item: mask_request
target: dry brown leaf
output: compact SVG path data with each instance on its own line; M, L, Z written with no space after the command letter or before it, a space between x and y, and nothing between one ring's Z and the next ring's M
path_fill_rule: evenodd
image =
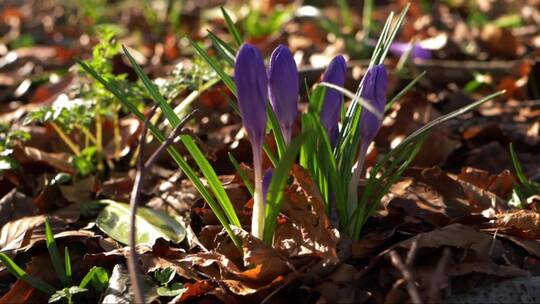
M0 249L5 250L25 250L33 246L37 240L44 240L44 235L43 230L39 233L34 234L34 229L45 222L45 215L35 215L37 216L26 217L6 223L0 230ZM62 227L67 224L77 221L83 208L81 204L73 204L63 209L59 210L51 215L51 224L54 229L55 225Z
M521 238L512 235L508 235L500 233L497 233L497 237L501 237L510 241L524 249L528 253L537 257L538 258L540 258L540 241L538 240L533 240Z
M30 198L16 189L13 189L5 195L0 201L0 227L2 227L8 222L23 218L27 216L32 216L36 214L38 210ZM2 243L0 240L0 249Z
M73 185L62 185L59 187L62 194L64 198L68 201L72 203L84 203L89 201L93 198L96 187L97 182L96 177L92 176L88 176L88 177L81 179L76 180Z
M186 291L172 301L172 303L183 303L193 299L204 295L208 292L215 288L214 284L209 280L203 280L193 283L188 283L184 284Z
M71 174L75 173L74 169L69 161L69 155L65 153L51 153L45 152L33 147L24 147L23 150L22 159L18 159L21 163L34 162L42 162L56 169L61 172L65 172Z
M317 256L332 263L338 262L337 253L337 244L339 240L339 233L331 225L325 211L323 201L316 187L306 170L296 165L291 169L296 182L286 192L281 211L284 220L280 224L279 219L276 228L274 240L274 246L285 253L290 257L311 256Z
M8 292L3 295L0 299L0 304L26 303L31 303L33 298L35 298L37 294L41 294L38 291L23 281L22 280L18 280L9 288Z
M521 237L533 239L540 239L540 213L530 210L520 210L518 211L513 211L505 213L497 214L496 219L494 224L496 227L509 229L511 231L506 231L507 233L516 234Z
M363 303L367 301L370 295L367 292L360 289L357 283L359 276L359 272L354 266L347 264L342 264L331 274L324 278L323 282L316 285L314 289L320 293L322 297L317 303L324 303L323 300L327 303Z
M489 255L493 252L502 252L502 247L499 242L490 235L484 232L479 231L471 227L455 223L430 232L419 234L396 245L398 247L409 249L415 241L419 249L424 248L439 248L447 246L472 250L477 254L481 256Z
M460 180L465 181L484 190L486 190L496 195L501 198L507 198L510 194L513 188L514 184L514 180L509 170L506 170L497 175L492 175L487 171L470 167L465 167L461 169L461 173L456 177Z
M471 209L466 200L466 196L458 183L450 178L447 174L437 167L426 169L422 169L414 168L406 170L402 179L390 187L390 194L383 202L386 209L398 208L403 210L406 215L422 219L422 220L435 226L444 226L454 219L470 215Z

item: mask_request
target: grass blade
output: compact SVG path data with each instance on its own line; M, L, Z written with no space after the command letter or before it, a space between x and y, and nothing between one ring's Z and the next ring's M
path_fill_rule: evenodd
M54 287L34 277L29 275L22 269L10 258L4 253L0 253L0 262L6 267L9 272L19 279L20 279L27 283L31 286L44 293L51 295L55 293L56 291Z
M231 76L226 73L217 61L208 54L196 41L190 40L193 47L198 55L202 57L214 70L218 75L224 83L235 96L236 94L236 87L234 82Z
M277 148L278 152L278 157L282 158L284 154L286 149L286 145L283 137L281 128L278 121L277 117L271 105L269 103L266 108L267 108L268 123L273 133Z
M68 287L72 285L66 274L66 269L65 269L56 243L54 239L54 235L49 223L48 218L45 221L45 228L46 244L52 264L55 271L57 275L64 287Z
M396 36L401 26L408 11L410 7L410 3L407 3L407 4L399 16L397 21L396 22L393 26L392 31L387 38L385 42L384 49L379 60L379 64L382 64L384 61L392 43Z
M516 152L515 151L512 143L510 143L509 148L512 161L516 174L517 177L522 187L524 187L527 192L527 196L534 193L535 192L531 186L523 171Z
M191 136L187 135L181 135L180 138L182 142L192 157L207 180L212 191L221 205L231 224L241 228L241 225L235 210L216 173L208 161ZM163 113L174 128L180 124L181 120L176 114L171 106L166 101L160 93L155 85L150 80L125 47L124 46L124 51L135 71L156 103L157 102Z
M504 94L506 92L503 90L487 96L482 99L454 111L445 115L439 117L431 121L419 129L414 132L402 141L398 146L404 146L412 142L433 128L452 119L465 113L483 104L484 103ZM395 151L398 149L394 149L391 151Z
M213 197L204 185L193 169L188 164L174 147L168 147L167 151L199 192L203 198L208 204L233 241L240 249L241 243L237 236L234 233L227 218L223 213L222 209L215 201ZM85 63L79 60L78 62L80 66L97 80L108 90L132 113L140 120L144 121L146 118L144 114L140 112L138 108L128 100L124 94L117 87L114 82L109 82L102 77L93 69ZM166 139L165 135L156 127L150 123L148 128L159 142L164 142Z
M232 67L234 66L235 58L235 50L234 50L222 40L212 32L208 30L208 36L211 40L214 46L214 47L218 53L219 57L226 61L228 65Z
M68 246L64 247L64 265L66 272L66 276L71 283L73 282L72 275L72 269L70 256Z
M241 167L239 163L233 155L229 151L228 155L231 162L235 168L239 176L242 180L244 184L252 196L254 195L254 187L252 183L246 173Z
M224 8L225 7L220 7L221 11L226 23L229 32L232 36L234 40L237 47L238 47L242 46L243 40L237 28L232 20L230 16Z
M426 75L426 71L424 71L417 76L408 84L386 104L384 111L385 113L389 111L392 107L394 103L398 100L405 94L413 88L416 83Z
M285 189L285 185L289 177L289 171L295 160L303 141L307 138L307 133L303 132L292 141L276 168L274 170L273 177L269 186L267 194L267 201L265 213L264 232L263 239L268 244L272 244L273 234L277 221L277 217L281 208Z

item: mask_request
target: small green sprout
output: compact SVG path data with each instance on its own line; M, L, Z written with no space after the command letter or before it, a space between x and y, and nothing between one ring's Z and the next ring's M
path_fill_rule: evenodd
M176 274L175 269L171 267L167 267L162 269L158 269L154 274L154 278L159 282L161 286L157 290L158 295L166 297L172 297L176 296L180 294L186 290L183 284L178 282L173 283L169 285L174 278Z
M4 171L14 169L18 167L19 165L16 160L11 156L17 143L23 142L30 139L30 134L22 130L10 130L9 126L0 123L0 173Z

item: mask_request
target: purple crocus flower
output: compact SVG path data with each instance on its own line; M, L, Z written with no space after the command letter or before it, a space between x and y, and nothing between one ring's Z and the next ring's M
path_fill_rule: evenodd
M236 85L238 102L244 127L248 134L252 146L255 187L252 221L252 233L255 237L262 238L263 234L265 209L263 196L262 173L262 148L265 134L267 117L266 110L266 104L268 97L268 80L263 58L259 50L253 46L245 43L239 50L235 63L234 80Z
M290 142L292 134L292 130L298 111L298 99L299 94L298 75L297 67L292 54L288 48L283 45L279 45L273 52L270 61L268 74L269 88L269 98L280 125L286 143Z
M239 106L244 126L253 145L262 146L263 139L265 134L267 117L266 113L267 89L268 81L263 58L259 50L255 47L249 44L245 44L240 48L235 64L234 75L234 79L237 89L237 94Z
M348 194L348 211L353 213L356 208L357 196L357 189L369 145L379 131L382 124L382 117L378 116L364 107L361 112L360 123L361 140L357 159L349 185ZM365 75L363 81L362 90L360 95L364 102L369 103L375 111L382 115L386 104L386 91L388 84L388 78L384 65L380 64L370 68Z
M388 79L386 70L384 65L380 64L372 67L368 70L364 78L362 90L360 96L367 102L377 111L381 114L384 113L384 109L386 104L386 91L388 84ZM362 139L364 143L369 144L374 138L378 132L382 124L382 118L378 117L373 113L364 108L362 111L360 121L361 125Z
M425 48L418 44L398 42L395 42L390 45L390 52L397 56L401 56L407 52L412 48L413 48L410 55L412 57L410 58L429 59L431 58L431 51Z
M339 119L342 106L343 98L342 93L339 92L333 89L327 88L321 112L321 121L329 135L332 145L334 145L336 140L337 140ZM347 67L346 62L343 56L339 55L332 59L323 77L322 81L338 86L343 87L346 77L346 71Z

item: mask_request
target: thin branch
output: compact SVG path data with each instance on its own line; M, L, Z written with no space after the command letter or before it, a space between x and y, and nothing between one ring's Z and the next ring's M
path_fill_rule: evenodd
M147 170L157 159L174 141L179 135L183 133L182 129L187 122L191 119L198 110L194 110L183 118L179 124L173 129L169 136L151 156L144 165L144 169Z
M140 137L139 146L139 156L137 162L137 170L130 198L130 210L131 214L130 221L129 249L128 262L128 269L133 290L135 303L144 303L144 299L141 281L138 272L138 255L136 249L136 215L140 189L142 185L142 172L144 168L143 162L144 158L144 146L151 117L155 114L156 107L154 107L149 116L144 122L143 129Z
M144 147L147 133L151 118L154 116L157 106L152 109L152 110L147 118L145 119L139 143L139 157L137 163L137 170L130 199L130 210L131 214L130 221L129 247L130 249L128 257L128 268L133 289L135 303L144 303L144 299L141 281L138 272L138 254L136 250L136 217L139 198L144 174L165 150L173 143L175 139L181 132L183 125L192 118L195 111L184 117L180 124L174 129L168 137L150 157L145 163L144 160Z
M409 269L403 262L399 254L393 250L389 252L389 253L392 264L402 273L403 279L406 283L408 293L411 299L412 303L417 304L422 304L421 298L413 277L412 273Z
M441 288L447 279L447 277L445 274L448 262L451 254L450 249L446 247L443 252L443 255L438 264L432 276L428 297L430 303L438 303L442 302L440 295Z

